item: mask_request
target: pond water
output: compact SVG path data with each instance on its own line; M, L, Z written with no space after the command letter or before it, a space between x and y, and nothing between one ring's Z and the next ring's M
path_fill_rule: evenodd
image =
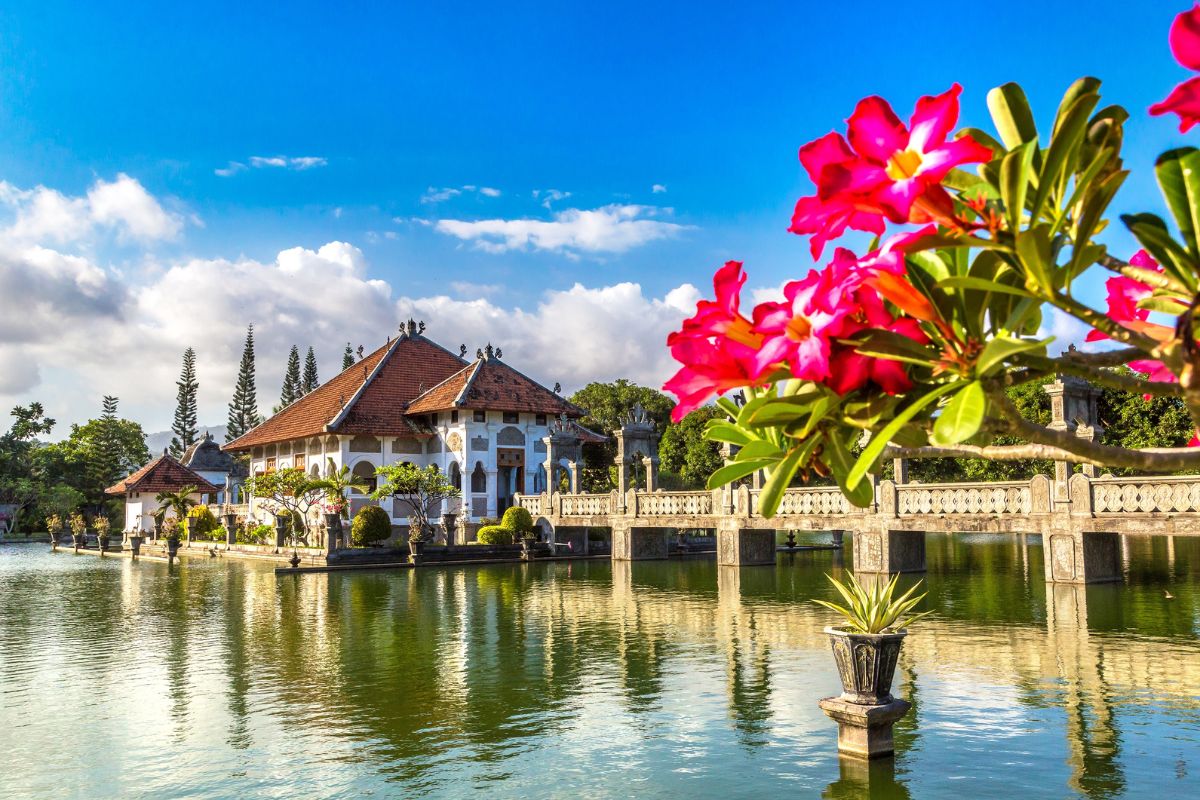
M808 600L833 595L822 574L841 572L850 558L830 551L781 555L776 567L722 568L705 559L627 564L602 561L280 576L262 565L223 559L190 559L179 565L48 552L47 545L0 546L0 795L7 798L497 797L501 798L970 797L1200 797L1200 540L1130 539L1126 583L1077 587L1045 585L1039 538L930 535L927 607L935 611L908 636L900 661L897 693L915 707L897 727L897 758L866 768L835 754L836 726L817 709L817 700L840 691L823 627L832 617Z

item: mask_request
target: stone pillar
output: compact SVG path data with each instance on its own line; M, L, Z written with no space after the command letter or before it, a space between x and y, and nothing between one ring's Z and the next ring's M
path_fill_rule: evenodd
M774 565L776 561L776 531L740 527L737 521L733 520L729 523L722 523L716 530L717 560L720 566Z
M1051 401L1051 421L1047 427L1053 430L1068 432L1086 441L1098 441L1105 430L1099 421L1098 402L1101 392L1084 379L1068 375L1058 375L1056 381L1043 387ZM1053 499L1057 502L1067 502L1070 498L1068 482L1073 470L1073 463L1065 461L1056 461ZM1084 474L1094 478L1095 468L1085 464Z
M853 534L853 572L892 574L902 572L922 572L926 570L925 532L894 530L885 527L865 530L856 530Z
M843 755L870 759L889 756L894 753L893 729L894 723L905 715L911 708L911 703L897 698L888 703L880 705L864 705L850 702L837 697L829 697L818 702L824 713L839 724L838 751Z
M893 480L895 484L899 485L908 483L908 460L904 458L895 458L893 461Z
M664 528L635 527L626 523L616 523L612 529L612 559L616 561L659 560L668 558L668 531Z
M1045 564L1045 580L1052 583L1086 583L1116 581L1123 579L1119 535L1102 532L1084 532L1077 529L1060 528L1047 531L1044 535L1043 551Z
M646 492L652 492L657 491L657 476L658 460L646 456L643 460L643 465L646 471Z
M572 460L569 464L569 477L570 493L576 494L581 493L581 468L579 462Z

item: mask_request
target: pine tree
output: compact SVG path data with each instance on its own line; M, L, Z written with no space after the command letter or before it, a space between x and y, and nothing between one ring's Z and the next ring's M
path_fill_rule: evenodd
M351 344L347 342L343 357L342 368L343 371L352 366L355 362Z
M299 352L297 346L293 345L290 351L281 392L280 403L280 409L289 406L303 395L301 380Z
M248 330L234 394L230 404L227 424L226 441L233 441L261 422L257 406L255 376L255 357L252 324Z
M198 386L195 369L195 351L190 346L184 353L181 375L177 385L177 405L172 430L175 435L172 439L170 448L172 454L178 459L198 437L198 419L197 398Z
M317 368L317 364L313 348L310 346L307 352L302 382L302 394L307 394L316 389L319 385L319 381Z
M95 442L95 457L90 467L91 476L98 491L102 491L104 487L110 486L123 477L125 473L117 423L118 398L114 396L103 396L102 410Z

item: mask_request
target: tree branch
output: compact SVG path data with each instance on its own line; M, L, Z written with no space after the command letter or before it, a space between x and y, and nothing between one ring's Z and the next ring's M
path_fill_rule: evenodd
M1158 396L1183 396L1183 390L1181 384L1149 380L1131 375L1116 372L1109 368L1087 366L1066 358L1054 359L1042 358L1025 354L1017 354L1012 361L1018 365L1028 367L1045 375L1060 373L1071 374L1110 388L1142 394L1148 394ZM1032 378L1027 377L1020 382L1026 382Z

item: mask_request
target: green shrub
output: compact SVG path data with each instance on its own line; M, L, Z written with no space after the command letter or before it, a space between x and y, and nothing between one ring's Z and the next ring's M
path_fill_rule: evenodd
M498 525L487 525L478 530L476 536L477 540L480 544L493 545L509 545L513 544L514 538L514 531L508 528Z
M274 528L269 525L261 524L251 528L249 527L239 529L236 538L237 542L243 544L264 544L271 540L274 535Z
M502 518L501 526L518 534L524 534L532 532L534 528L532 516L528 510L520 506L513 506L505 511Z
M215 538L214 534L221 529L220 524L210 509L205 505L197 505L190 510L185 524L186 528L185 533L190 532L192 538Z
M391 522L387 512L378 506L369 505L364 507L355 515L351 524L351 545L357 547L364 547L374 543L383 541L391 537Z

